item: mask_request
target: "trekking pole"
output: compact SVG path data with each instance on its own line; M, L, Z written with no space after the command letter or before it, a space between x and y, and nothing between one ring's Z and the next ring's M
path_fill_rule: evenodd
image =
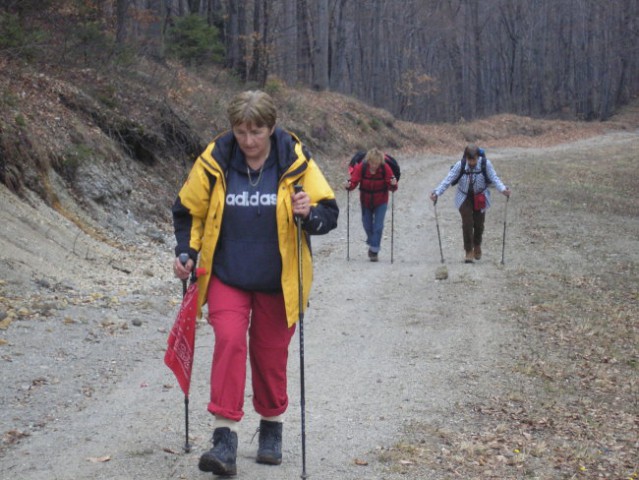
M391 194L391 264L393 263L394 257L394 191L392 191Z
M300 369L300 389L301 393L300 397L301 413L301 433L302 455L302 470L301 479L307 479L306 468L306 442L305 419L305 394L304 371L304 339L303 324L304 316L303 293L302 251L302 228L301 224L302 220L301 216L297 215L295 217L297 232L298 271L298 287L299 317L298 321L299 327ZM293 190L297 193L302 191L302 185L295 185Z
M509 197L507 197L504 213L503 237L502 246L502 251L501 264L504 265L505 263L505 252L506 236L507 214L507 210Z
M347 261L350 261L350 190L347 190Z
M184 395L185 419L185 443L183 448L185 453L189 453L191 450L191 446L189 442L189 398L187 394ZM179 255L179 259L183 266L185 266L189 258L188 253L182 253ZM183 298L185 297L187 290L187 279L182 280L183 290ZM195 269L193 269L192 275L195 275Z
M441 263L444 263L444 259L441 240L440 229L438 219L437 208L436 206L437 202L437 198L436 198L433 203L434 204L434 208L436 223L437 232L439 245L441 259Z

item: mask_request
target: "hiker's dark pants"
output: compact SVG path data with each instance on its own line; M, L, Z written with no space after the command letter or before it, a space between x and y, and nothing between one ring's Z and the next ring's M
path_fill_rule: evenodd
M474 246L480 246L482 242L482 237L484 229L485 215L485 211L474 211L474 203L472 195L468 195L466 199L461 206L459 210L461 215L464 247L465 252L472 252Z

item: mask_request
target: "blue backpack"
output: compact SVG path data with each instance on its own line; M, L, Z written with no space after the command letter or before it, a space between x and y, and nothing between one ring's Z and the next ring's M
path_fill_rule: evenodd
M491 181L488 176L486 170L486 160L485 151L480 148L479 151L479 158L481 173L483 174L486 184L486 185L490 185ZM462 156L461 163L461 168L459 174L456 179L451 182L451 185L457 185L463 174L467 174L466 169L466 158ZM455 166L453 165L451 169Z

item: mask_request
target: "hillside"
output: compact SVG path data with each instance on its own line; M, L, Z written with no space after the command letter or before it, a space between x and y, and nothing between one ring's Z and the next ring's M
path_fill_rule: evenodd
M0 181L21 198L30 202L36 196L86 231L93 231L95 235L124 235L131 230L131 221L152 231L151 225L168 221L169 206L191 163L215 134L227 128L225 104L238 90L238 84L223 71L204 70L191 72L177 66L144 62L115 70L35 68L0 58ZM422 152L451 153L460 151L466 142L476 142L487 148L499 145L527 146L556 143L594 135L610 129L630 128L634 119L622 115L605 124L542 120L503 115L471 123L432 125L416 125L397 120L387 112L367 106L351 98L328 92L321 93L287 88L278 82L271 82L267 87L279 104L281 125L296 132L308 146L333 183L342 180L346 163L354 151L377 146L396 153Z

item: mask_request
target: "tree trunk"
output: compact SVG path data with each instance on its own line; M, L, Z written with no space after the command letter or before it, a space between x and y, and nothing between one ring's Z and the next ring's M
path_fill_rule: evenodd
M241 43L241 33L244 29L243 24L245 20L244 14L239 2L231 0L229 3L228 17L226 30L227 34L226 41L227 39L226 49L227 53L226 62L226 66L234 71L241 72L243 65L242 55L244 50Z
M320 91L327 90L329 83L329 48L329 23L328 0L316 0L315 32L313 54L313 88Z
M118 46L122 46L125 44L127 37L127 30L128 16L129 0L117 0L116 9L116 43Z

